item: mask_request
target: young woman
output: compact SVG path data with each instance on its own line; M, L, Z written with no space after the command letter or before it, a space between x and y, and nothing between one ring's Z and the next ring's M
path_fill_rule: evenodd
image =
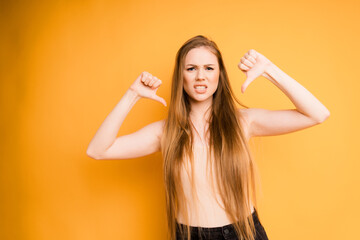
M256 165L250 153L248 142L251 137L277 135L296 131L322 123L330 114L327 108L300 84L286 74L260 53L252 49L245 54L237 66L248 76L241 89L242 93L253 80L263 75L285 93L297 108L275 111L257 108L250 108L240 103L232 91L221 53L215 43L201 34L186 41L177 53L172 80L170 105L167 118L150 124L131 134L116 137L121 124L135 103L142 97L153 99L167 106L165 100L155 94L162 81L148 72L141 73L100 127L88 147L87 154L94 159L126 159L144 156L158 151L162 152L168 223L168 231L171 239L240 239L253 240L268 239L265 230L261 224L258 216L256 198ZM243 108L237 108L235 102L239 103Z

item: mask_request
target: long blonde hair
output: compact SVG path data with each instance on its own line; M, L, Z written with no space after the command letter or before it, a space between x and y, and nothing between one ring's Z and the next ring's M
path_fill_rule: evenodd
M217 57L220 70L218 87L214 94L208 123L209 143L209 151L214 157L208 159L215 170L215 178L217 185L217 190L221 197L228 218L232 221L239 239L254 240L255 230L254 224L251 214L251 200L257 210L256 193L256 178L257 170L243 131L240 111L236 109L235 101L246 108L235 96L231 88L228 77L221 54L215 42L204 36L198 35L185 42L177 52L172 80L170 105L161 141L161 150L163 158L163 167L166 201L166 209L168 225L168 232L171 240L176 240L176 219L180 210L186 221L185 229L180 228L181 233L185 232L190 240L189 218L187 212L186 200L181 182L181 167L184 161L184 157L188 155L192 167L193 163L193 133L189 116L191 109L189 98L183 87L183 73L186 54L192 49L205 46ZM192 170L191 186L194 193L194 174Z

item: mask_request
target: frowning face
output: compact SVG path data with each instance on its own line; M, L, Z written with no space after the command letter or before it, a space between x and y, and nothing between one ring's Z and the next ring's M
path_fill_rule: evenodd
M218 87L219 77L220 72L219 67L218 61L216 55L211 52L208 48L201 46L203 47L192 48L188 53L185 58L184 70L183 71L184 79L184 83L183 85L184 89L191 99L190 100L198 102L199 101L212 101L212 96Z

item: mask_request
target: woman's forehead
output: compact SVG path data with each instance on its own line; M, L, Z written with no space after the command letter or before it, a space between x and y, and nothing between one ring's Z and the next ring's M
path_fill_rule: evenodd
M196 47L198 48L194 48L189 51L185 58L185 65L190 64L197 65L195 66L202 65L208 65L212 64L217 65L218 62L217 59L216 55L209 50L208 48L204 47Z

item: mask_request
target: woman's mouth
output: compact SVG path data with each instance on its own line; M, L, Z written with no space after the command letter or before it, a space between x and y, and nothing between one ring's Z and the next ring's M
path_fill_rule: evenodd
M205 93L207 88L207 86L203 85L196 85L197 86L194 86L196 94L197 93L201 93L199 94L204 93Z

